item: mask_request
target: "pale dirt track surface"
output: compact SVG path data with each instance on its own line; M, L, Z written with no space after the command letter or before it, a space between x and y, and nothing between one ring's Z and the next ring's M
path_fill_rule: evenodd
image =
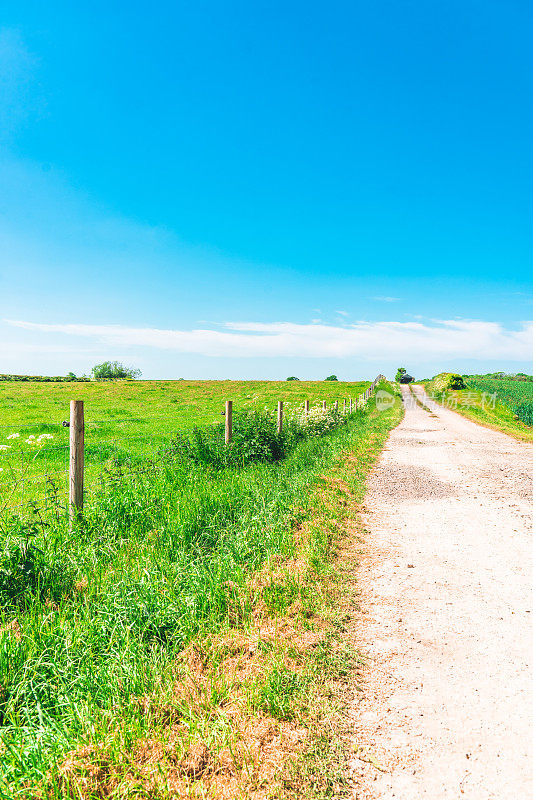
M426 400L436 417L407 401L405 419L394 431L370 480L366 501L366 543L360 573L362 621L356 633L358 646L369 657L362 691L353 707L354 747L363 747L353 759L354 799L369 800L396 798L403 800L528 800L533 797L533 446L479 426Z

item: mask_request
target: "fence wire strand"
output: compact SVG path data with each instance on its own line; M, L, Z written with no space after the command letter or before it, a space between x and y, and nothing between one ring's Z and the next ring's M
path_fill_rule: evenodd
M68 420L50 423L0 424L0 444L8 443L9 450L16 448L11 443L13 434L20 434L13 442L22 442L29 447L38 435L51 433L60 441L47 444L36 452L22 450L12 455L19 459L19 476L12 463L0 469L0 514L26 511L33 514L53 509L57 512L58 505L66 511L68 504L69 480L69 433ZM162 467L164 462L158 457L175 436L189 432L169 417L152 416L140 418L84 420L85 484L84 492L87 498L92 497L108 481L144 475ZM337 401L339 413L348 412L351 398L354 412L372 395L377 383L385 377L380 374L365 392L358 396L342 398ZM216 427L221 442L224 442L224 410L210 422L191 427L206 431ZM286 416L305 414L305 401L295 403L287 400L284 404ZM124 435L129 425L149 424L153 430ZM115 436L110 439L93 439L110 427L115 429ZM323 400L309 401L309 411L323 408ZM266 407L267 413L275 417L276 413L275 403L271 401L272 408ZM335 400L329 399L326 408L335 408ZM253 410L253 404L243 403L245 411ZM43 471L32 472L32 464L39 465ZM38 492L34 489L44 483L43 491ZM47 469L44 464L47 460L51 466Z

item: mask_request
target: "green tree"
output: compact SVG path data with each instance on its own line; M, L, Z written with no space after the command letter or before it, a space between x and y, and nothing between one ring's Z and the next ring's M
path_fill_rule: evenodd
M406 372L406 368L402 367L401 367L397 369L397 374L396 372L395 381L399 383L402 377Z
M333 374L325 378L326 381L338 381L338 377L337 376Z
M288 381L299 381L300 379L298 377L292 376L285 379Z
M107 361L92 368L91 373L93 380L102 381L107 380L134 379L140 377L141 371L138 369L125 366L119 362L115 361Z

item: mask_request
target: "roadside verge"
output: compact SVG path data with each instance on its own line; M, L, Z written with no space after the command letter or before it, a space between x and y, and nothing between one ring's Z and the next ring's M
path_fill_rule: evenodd
M444 396L433 396L431 381L414 384L422 387L425 394L430 395L432 400L439 406L449 409L470 420L489 429L502 432L520 441L533 442L533 428L520 421L510 408L497 400L495 396L486 393L466 389L460 390L447 390Z
M363 420L351 426L332 444L336 449L336 459L295 512L292 533L295 545L289 553L274 554L242 585L229 586L233 599L224 629L194 639L161 679L161 685L149 694L133 698L141 725L111 726L106 737L70 751L42 784L41 797L144 797L253 798L257 800L340 797L349 792L346 746L343 742L343 729L346 725L344 707L353 690L360 659L354 646L346 641L346 631L356 610L356 571L360 545L357 537L358 515L366 478L392 429L401 420L403 409L397 397L394 404L378 412L373 398Z

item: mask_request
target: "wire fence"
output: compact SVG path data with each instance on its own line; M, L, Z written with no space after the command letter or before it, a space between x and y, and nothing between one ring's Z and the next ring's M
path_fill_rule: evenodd
M71 401L70 418L59 423L43 422L16 426L0 425L0 517L57 514L74 515L82 510L84 502L108 480L120 479L133 474L140 475L156 468L162 452L181 430L166 417L131 417L112 421L113 434L109 436L110 420L84 420L84 401ZM285 420L295 414L306 415L313 407L334 408L340 413L348 414L364 406L380 381L386 378L379 374L362 395L331 401L305 401L296 408L290 403L277 402L276 418L279 432ZM233 406L232 401L227 401L217 425L194 426L201 429L216 428L221 443L231 443ZM139 424L146 430L138 430Z

